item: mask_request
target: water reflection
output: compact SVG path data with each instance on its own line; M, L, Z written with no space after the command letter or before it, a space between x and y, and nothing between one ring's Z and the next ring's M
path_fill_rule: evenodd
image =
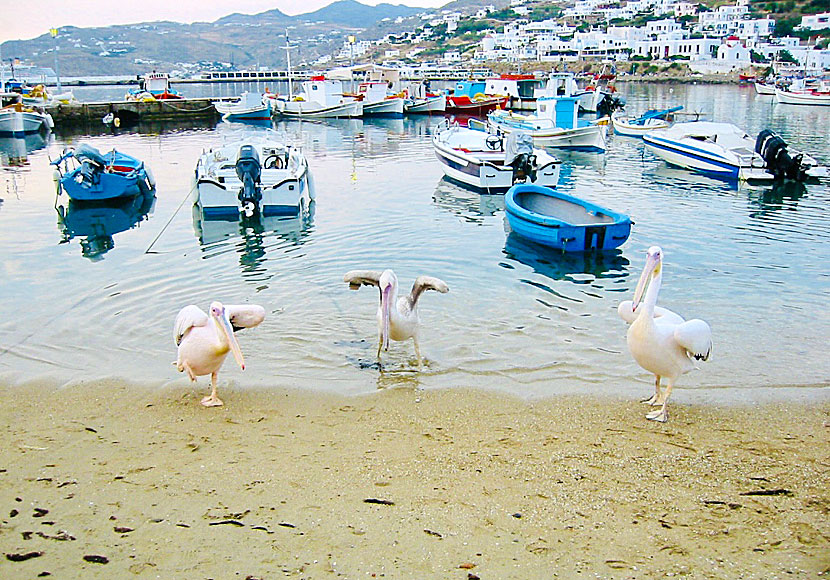
M128 198L95 202L85 202L72 200L56 203L55 207L58 217L58 226L62 236L61 243L66 243L77 237L85 237L80 242L82 255L93 261L103 260L103 255L115 246L113 235L131 229L139 225L152 212L156 199L153 191Z
M587 275L591 278L588 282L594 279L627 277L630 261L623 256L620 249L604 252L564 252L533 243L510 231L507 237L503 253L509 259L530 267L535 272L553 280L567 280L577 283L583 283L587 281L579 275ZM501 263L501 267L514 268L511 264Z
M44 133L34 133L26 134L25 137L0 137L0 161L2 165L12 167L23 166L28 164L28 154L44 148L53 140L53 134L48 131Z
M804 196L807 191L806 185L802 182L788 181L774 182L771 186L748 190L748 196L751 210L749 215L753 218L761 218L767 215L783 210L796 211L798 200Z
M483 224L486 218L494 215L498 212L503 211L505 207L504 195L496 195L480 194L476 191L464 187L449 180L445 177L441 177L433 195L433 204L457 216L470 223Z

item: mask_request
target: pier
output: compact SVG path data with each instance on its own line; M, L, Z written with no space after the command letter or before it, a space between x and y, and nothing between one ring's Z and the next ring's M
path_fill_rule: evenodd
M123 122L132 123L142 121L170 121L184 119L218 119L219 115L210 98L194 98L190 99L169 99L150 101L125 101L58 104L46 108L57 124L66 125L98 122L111 112Z

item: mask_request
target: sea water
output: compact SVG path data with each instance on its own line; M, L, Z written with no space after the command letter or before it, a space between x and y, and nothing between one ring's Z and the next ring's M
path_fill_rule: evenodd
M264 129L233 124L149 125L115 130L93 124L76 133L61 129L44 141L30 136L28 145L7 139L0 141L4 162L0 175L0 312L0 379L22 382L46 377L64 384L113 376L152 386L188 379L174 370L173 322L180 308L192 303L206 310L211 301L261 304L268 313L262 326L237 335L248 365L244 373L228 358L219 378L242 387L293 387L358 394L398 386L428 388L483 387L531 397L561 394L649 394L654 379L633 362L626 347L626 325L616 314L618 302L631 298L649 245L661 245L665 254L660 304L688 318L703 318L713 327L713 358L679 381L678 399L740 401L826 397L829 379L830 303L830 187L827 183L739 186L671 167L644 150L641 140L611 135L606 154L552 151L563 160L561 190L632 216L632 235L617 253L570 255L535 246L508 232L503 196L481 195L444 180L430 141L437 117L409 117L402 119L279 121L273 130L305 151L313 178L317 200L302 217L238 222L207 221L193 208L195 164L201 152L239 134ZM830 107L779 105L746 86L619 84L630 114L677 105L708 120L733 122L753 136L766 127L776 131L789 143L830 164ZM68 206L65 194L57 196L50 159L82 141L108 152L113 147L146 161L159 183L154 198L93 210ZM377 367L376 290L365 287L355 293L341 280L348 269L387 269L394 269L406 293L417 275L434 275L448 282L449 294L426 293L421 298L423 371L419 373L411 343L394 343ZM23 147L26 163L9 163L11 157Z

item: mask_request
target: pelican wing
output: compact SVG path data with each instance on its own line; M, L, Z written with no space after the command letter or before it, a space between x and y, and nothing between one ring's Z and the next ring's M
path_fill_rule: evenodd
M675 329L674 334L675 341L689 353L689 355L699 360L708 360L712 350L712 338L710 326L705 321L698 319L693 319L678 325Z
M654 315L655 321L666 322L677 324L681 324L685 321L681 316L668 309L657 306L655 306ZM632 300L627 300L620 303L617 310L619 315L626 323L631 324L637 318L638 314L632 310Z
M208 315L198 307L194 305L188 305L179 312L176 319L174 329L174 339L177 346L181 343L184 337L192 327L206 326L208 322Z
M442 293L446 293L450 290L447 285L443 280L429 276L419 276L414 283L409 298L410 306L414 307L422 293L427 290L433 290Z
M348 283L351 290L358 290L362 285L373 286L379 286L379 280L382 272L378 271L364 270L354 270L347 272L344 276L343 281Z
M232 326L234 333L244 328L252 328L257 326L265 319L265 309L257 305L226 305L225 308Z

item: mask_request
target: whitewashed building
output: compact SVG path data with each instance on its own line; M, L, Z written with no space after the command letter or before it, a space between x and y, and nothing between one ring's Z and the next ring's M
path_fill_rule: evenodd
M818 14L802 16L801 23L795 28L798 30L818 30L830 28L830 12L826 12Z

